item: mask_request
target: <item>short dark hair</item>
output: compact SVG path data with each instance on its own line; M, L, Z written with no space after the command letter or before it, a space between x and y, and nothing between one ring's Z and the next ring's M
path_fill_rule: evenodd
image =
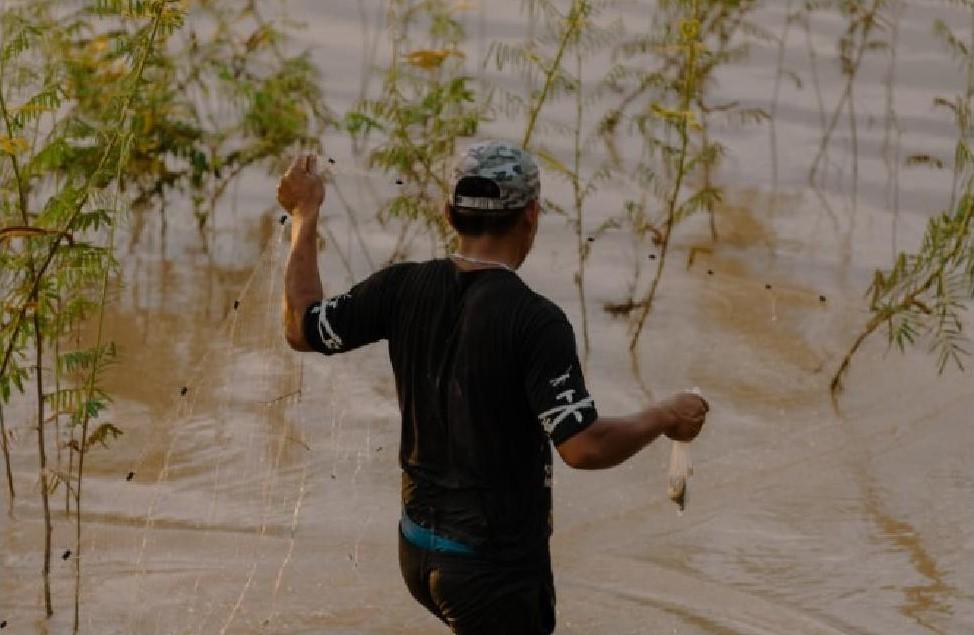
M460 235L473 237L485 235L501 236L509 232L523 216L526 208L519 208L511 210L489 211L460 207L451 203L448 206L449 221ZM486 178L472 176L460 179L456 186L454 194L458 196L485 198L500 198L500 188L496 183Z

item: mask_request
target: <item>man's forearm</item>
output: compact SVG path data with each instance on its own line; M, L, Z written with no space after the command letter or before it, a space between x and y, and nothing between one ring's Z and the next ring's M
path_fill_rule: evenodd
M302 323L305 311L309 305L323 298L323 289L318 268L317 247L317 231L318 209L310 210L303 210L293 215L290 252L285 271L284 318L285 322L285 332L288 343L297 350L311 350L303 335Z
M666 408L653 406L637 414L621 417L602 417L580 433L566 441L558 447L559 452L570 466L581 469L603 469L613 467L625 461L648 445L671 427L673 423L672 413Z

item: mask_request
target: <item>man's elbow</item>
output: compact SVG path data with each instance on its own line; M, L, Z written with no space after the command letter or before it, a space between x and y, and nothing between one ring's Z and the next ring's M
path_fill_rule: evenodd
M307 342L303 335L304 334L296 334L286 330L285 333L285 338L290 348L299 352L309 352L313 350Z
M288 344L293 350L301 352L308 352L313 350L307 341L303 331L303 319L304 311L292 311L289 306L285 303L283 321L285 339Z
M302 330L299 326L300 322L296 323L293 319L285 319L285 326L284 331L285 339L291 349L301 352L308 352L313 350L309 344Z
M601 465L600 457L596 447L584 439L570 439L557 446L557 450L565 463L572 468L582 470L588 470L599 469Z

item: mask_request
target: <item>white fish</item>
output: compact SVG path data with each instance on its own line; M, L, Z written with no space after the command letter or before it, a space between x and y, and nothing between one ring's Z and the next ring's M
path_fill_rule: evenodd
M667 488L667 496L678 505L679 509L678 513L682 515L687 503L688 481L693 473L693 469L689 454L689 446L687 442L674 441L672 445L668 471ZM700 389L695 387L687 391L702 397Z

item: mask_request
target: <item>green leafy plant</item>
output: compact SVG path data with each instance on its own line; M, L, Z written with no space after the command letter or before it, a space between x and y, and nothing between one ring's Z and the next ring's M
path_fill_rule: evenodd
M63 484L67 510L74 506L76 539L75 631L79 626L81 571L82 490L86 456L92 448L106 446L123 432L105 419L111 399L102 385L102 374L118 353L111 342L104 341L103 315L116 287L115 226L131 208L147 214L172 192L192 198L200 228L204 228L226 189L249 168L277 168L296 147L317 149L319 134L332 120L323 103L319 75L306 54L290 56L283 50L281 32L259 13L256 1L237 3L210 0L194 4L194 23L201 31L184 28L185 3L179 0L79 0L69 3L38 0L7 3L0 15L0 321L0 409L18 394L28 398L28 380L33 379L33 402L36 407L39 475L45 527L44 596L46 614L53 613L50 590L51 528L50 495ZM0 410L0 427L11 506L15 496L6 422ZM95 318L95 341L86 347L78 334ZM50 425L56 430L57 463L48 462Z
M889 270L876 272L868 292L871 317L842 360L831 382L831 392L835 396L855 354L871 335L885 326L888 342L901 350L922 340L929 341L931 350L937 352L938 370L942 373L951 362L962 369L964 360L969 354L963 316L974 296L974 155L971 144L974 134L974 41L966 44L939 20L934 29L953 57L964 65L967 77L965 92L952 98L939 97L934 100L935 105L950 112L958 132L953 159L953 185L947 211L929 220L920 248L913 254L901 253ZM943 166L948 162L926 155L909 157L908 163ZM969 7L974 24L974 2L964 0L963 5Z
M368 162L396 179L401 191L383 206L378 217L385 224L394 219L402 222L398 240L388 261L400 260L405 256L414 226L431 231L436 242L443 246L453 241L452 233L443 215L442 206L448 195L449 170L458 139L475 135L483 115L483 109L476 101L471 77L464 72L464 31L456 13L459 9L444 0L390 0L389 21L393 34L392 60L384 75L380 96L375 99L365 99L345 115L344 126L359 144L369 143Z
M3 125L3 149L11 168L3 174L3 190L16 192L12 199L5 197L2 204L6 251L16 277L5 290L4 305L13 308L0 333L3 355L0 365L0 397L7 401L13 386L23 391L27 351L32 349L37 415L39 473L45 530L43 573L45 611L50 616L53 612L50 589L51 523L49 495L58 482L70 483L70 477L48 468L45 406L53 402L57 418L64 406L61 391L51 396L44 391L44 343L59 336L51 326L83 318L92 301L86 296L87 282L111 266L111 256L91 239L100 225L110 222L111 214L101 205L107 184L117 177L130 134L131 109L143 79L147 63L161 39L181 25L182 13L172 2L132 3L99 1L83 9L99 15L123 16L141 24L131 32L116 31L115 44L129 57L128 64L120 57L108 71L96 65L86 66L76 51L63 49L79 31L80 13L60 17L52 3L38 2L4 12L0 23L4 44L0 52L0 115ZM73 93L68 74L85 72L95 75L103 90L103 117L115 125L100 125L85 116L84 108L68 108L69 99L80 105L88 88ZM68 311L53 317L63 298L58 292L68 293ZM87 401L77 405L90 413L93 404ZM18 238L20 249L10 246ZM21 100L15 107L10 98ZM60 48L61 56L52 55Z
M626 207L626 223L638 241L650 242L659 252L655 274L647 290L637 298L636 280L632 286L633 297L628 304L629 310L636 310L637 314L632 327L629 348L634 351L651 308L664 270L674 227L680 219L705 207L707 199L720 196L714 188L705 188L688 197L683 190L689 175L701 166L702 162L717 160L718 147L699 145L702 128L695 104L702 77L703 47L700 33L705 4L695 0L691 2L663 2L655 16L652 31L624 43L619 52L627 59L618 81L629 86L618 106L604 116L602 127L610 152L615 155L615 136L626 124L641 136L644 149L643 156L633 170L633 180L643 192L652 191L659 199L663 218L654 218L645 196L639 201L630 201ZM695 148L692 143L696 134L698 144Z
M605 22L599 18L615 3L606 1L574 0L564 11L555 3L544 0L536 0L528 4L532 18L540 18L540 27L533 37L520 44L493 42L488 55L501 71L509 69L517 72L528 87L539 87L525 94L498 87L493 90L492 101L497 109L507 117L524 117L525 125L521 140L523 147L533 149L550 173L567 181L572 191L568 201L552 196L546 197L543 207L565 217L576 241L577 268L573 277L581 312L583 361L587 362L591 348L586 290L586 267L592 253L592 245L607 231L619 225L618 220L611 217L590 228L585 213L588 201L615 173L613 162L607 158L588 168L584 150L599 139L599 127L587 125L586 112L602 100L610 88L604 79L586 81L585 68L587 60L611 48L623 34L622 21ZM554 132L571 137L572 152L570 161L560 160L537 139L539 131ZM555 101L571 98L574 120L567 126L542 117L545 106Z

